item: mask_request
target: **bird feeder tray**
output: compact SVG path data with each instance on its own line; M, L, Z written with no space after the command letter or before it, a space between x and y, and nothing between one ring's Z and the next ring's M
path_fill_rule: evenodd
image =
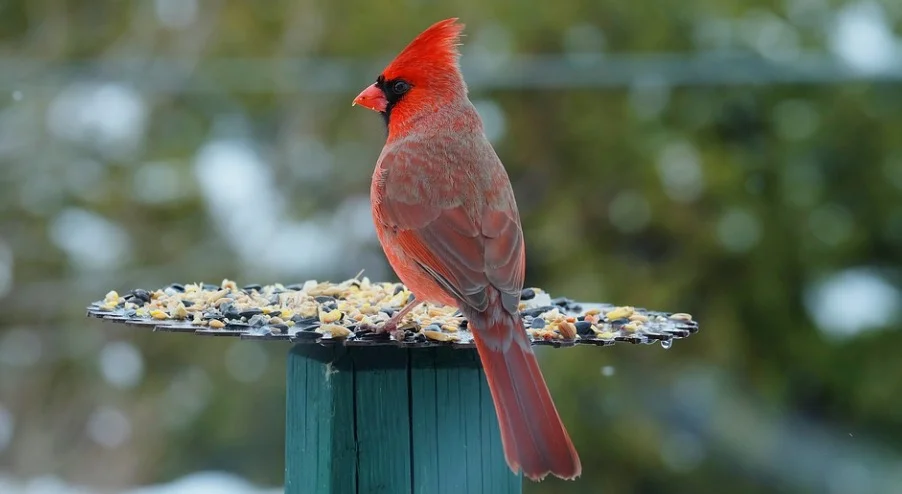
M310 281L298 284L248 285L239 288L235 282L174 284L156 290L134 289L121 296L115 290L88 306L86 315L106 321L163 332L236 337L246 340L283 341L291 343L287 363L285 462L285 490L286 494L521 494L522 475L512 473L506 464L492 398L467 321L456 308L424 304L411 310L394 331L383 331L386 320L413 301L413 295L400 283L376 283L360 277L338 283ZM575 302L566 298L554 298L539 288L526 288L521 295L520 312L532 345L562 347L585 345L607 346L619 342L671 345L673 341L697 333L698 325L688 314L653 311L633 307Z
M218 285L200 283L188 284L175 283L158 290L134 289L122 296L110 291L105 298L88 306L87 315L111 322L146 328L161 332L184 332L198 335L238 337L242 339L283 341L310 344L341 344L349 346L375 346L476 348L466 320L456 308L424 304L410 312L394 332L380 332L382 326L391 316L413 300L413 296L403 285L396 283L376 283L357 278L338 283L309 281L302 284L248 285L240 288L229 279ZM520 313L532 344L559 347L582 345L608 346L620 341L636 344L660 343L668 347L674 340L687 337L699 329L689 314L652 311L641 308L601 303L583 303L564 298L552 298L540 288L526 288L521 295Z

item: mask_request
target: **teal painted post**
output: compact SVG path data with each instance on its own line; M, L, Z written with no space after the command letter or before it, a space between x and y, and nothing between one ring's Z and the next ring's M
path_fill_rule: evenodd
M285 494L521 494L521 477L511 473L505 462L492 400L475 350L440 348L403 349L389 346L353 347L300 344L293 347L288 358L285 475Z

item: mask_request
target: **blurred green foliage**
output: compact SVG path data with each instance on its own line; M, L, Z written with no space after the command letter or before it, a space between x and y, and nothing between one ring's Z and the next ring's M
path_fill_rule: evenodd
M350 197L365 197L385 131L378 117L350 106L354 90L232 91L229 78L291 85L264 69L280 60L326 57L359 61L373 70L311 77L328 88L336 76L353 87L369 85L381 65L431 22L455 15L467 23L464 63L481 50L504 54L565 56L575 43L617 54L700 53L705 25L728 26L727 49L751 51L768 25L792 30L797 50L825 52L844 2L794 1L588 2L363 2L266 1L126 2L8 0L0 3L0 58L7 68L31 60L30 70L0 75L0 245L12 252L12 290L0 296L0 404L14 419L14 433L0 453L0 468L27 477L52 472L74 482L107 487L162 481L201 469L229 469L264 485L281 483L285 347L136 332L83 320L83 306L110 290L159 287L168 282L238 278L239 283L349 278L362 268L390 277L374 239L359 242L339 261L305 274L252 264L237 254L210 209L196 166L200 149L212 139L234 138L247 142L267 166L292 221L328 218ZM471 98L501 112L504 127L495 145L514 182L527 240L527 284L578 299L693 313L702 325L702 332L664 352L659 346L542 351L546 377L583 459L584 476L577 484L552 480L525 487L527 493L897 492L902 451L902 333L891 313L873 330L835 339L819 329L806 305L810 287L841 269L863 267L881 270L896 287L902 251L902 94L897 83L864 80L815 84L710 85L601 87L472 87ZM59 94L73 85L117 81L121 73L81 70L109 60L130 60L171 86L136 92L145 111L135 144L104 146L102 123L76 135L54 130L83 122L104 105L60 123ZM79 266L57 237L62 214L75 208L101 217L127 234L127 256L108 268ZM113 386L103 368L104 348L126 340L142 354L139 382ZM99 407L113 407L128 419L128 439L109 448L85 431ZM146 166L156 162L175 178L175 192L166 200L146 200ZM195 63L255 59L261 72L191 73ZM877 4L892 31L899 32L902 3ZM177 404L181 386L202 397L198 410ZM324 148L331 157L323 172L311 172L307 160ZM184 61L186 74L159 74L154 62ZM256 208L253 203L226 203L225 217ZM179 90L182 78L203 79L205 90ZM259 369L247 375L236 369L250 361Z

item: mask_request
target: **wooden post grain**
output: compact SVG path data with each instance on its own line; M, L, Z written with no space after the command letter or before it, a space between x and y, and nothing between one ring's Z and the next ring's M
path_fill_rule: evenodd
M285 493L293 494L520 494L522 478L511 473L505 462L492 400L475 349L409 348L300 344L293 347L288 357L286 421Z

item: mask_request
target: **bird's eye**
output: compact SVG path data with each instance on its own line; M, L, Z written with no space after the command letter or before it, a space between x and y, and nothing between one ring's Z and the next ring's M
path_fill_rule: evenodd
M405 93L410 90L411 86L407 81L400 80L393 83L391 87L393 93L399 96Z

